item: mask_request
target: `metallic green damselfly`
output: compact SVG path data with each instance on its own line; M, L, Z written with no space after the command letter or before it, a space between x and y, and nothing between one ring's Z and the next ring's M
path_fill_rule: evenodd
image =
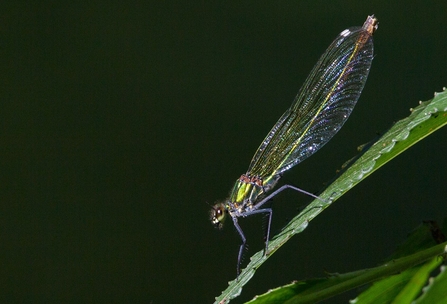
M212 223L218 228L222 228L224 219L228 214L232 219L235 227L240 235L242 242L239 249L237 267L237 276L240 272L240 266L243 250L246 245L246 238L238 222L238 218L263 213L268 214L268 220L264 254L267 254L272 216L272 208L260 208L284 189L291 189L301 192L318 199L315 195L290 185L284 185L270 194L266 195L273 188L284 172L288 170L313 154L331 139L340 129L351 113L359 97L367 79L373 58L373 34L378 27L378 22L374 15L368 17L362 27L354 27L342 31L327 49L312 70L298 93L291 106L280 118L263 141L254 156L246 173L237 179L228 199L213 206L210 215Z

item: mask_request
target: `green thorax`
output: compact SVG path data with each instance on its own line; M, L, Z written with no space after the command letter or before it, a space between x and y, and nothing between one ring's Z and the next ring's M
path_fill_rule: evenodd
M247 183L238 179L235 183L230 195L229 200L230 203L235 205L236 208L241 207L245 205L250 205L255 202L259 195L263 193L263 188L251 183Z
M274 187L280 176L276 176L273 178L269 177L266 181L255 177L249 177L242 175L235 183L229 197L228 203L230 204L230 208L241 209L239 208L245 209L245 208L256 204L256 202L260 196Z

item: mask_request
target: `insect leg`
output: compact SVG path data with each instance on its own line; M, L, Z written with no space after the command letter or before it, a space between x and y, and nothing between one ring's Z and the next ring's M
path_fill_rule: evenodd
M240 271L240 266L242 257L243 249L245 248L246 244L246 238L239 224L238 225L237 217L232 217L233 222L236 229L240 235L241 239L242 239L242 243L240 246L238 255L237 270L237 277L239 277Z
M250 211L245 214L244 217L254 215L252 214L264 213L268 213L268 220L267 229L265 237L265 246L264 255L266 255L268 249L268 245L269 241L271 224L272 218L272 209L270 208L264 208L266 209L262 209L254 210Z
M288 184L282 186L281 187L273 192L263 199L253 207L255 210L258 209L264 204L278 194L283 191L287 189L291 189L302 193L312 197L321 201L324 203L327 203L327 201L323 200L323 199L311 193L304 190Z

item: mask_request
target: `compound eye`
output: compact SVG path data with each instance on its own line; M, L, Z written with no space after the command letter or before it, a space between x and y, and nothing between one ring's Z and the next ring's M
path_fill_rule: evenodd
M217 228L221 229L223 225L223 221L225 220L226 214L226 210L224 204L220 203L213 206L211 211L210 214L210 218L212 222L216 227Z

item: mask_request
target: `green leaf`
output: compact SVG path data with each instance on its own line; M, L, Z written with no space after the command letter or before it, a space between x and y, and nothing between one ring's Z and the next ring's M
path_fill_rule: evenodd
M445 265L440 268L440 274L436 278L429 280L430 284L424 289L424 293L414 304L427 304L442 303L446 303L447 278L446 267Z
M408 236L404 244L398 247L395 254L385 263L378 267L342 274L332 275L326 278L322 278L296 282L271 290L265 294L258 296L248 303L254 304L271 303L314 303L372 282L377 281L357 298L353 302L362 304L369 303L409 303L420 293L431 271L442 263L443 259L438 256L444 252L447 242L437 246L432 234L432 222L420 226ZM393 258L400 255L399 259Z
M391 303L390 299L395 299L398 294L408 286L412 288L411 283L418 278L420 269L411 267L420 263L430 258L438 264L436 265L430 261L429 265L433 268L439 265L443 261L436 256L443 253L447 243L443 243L421 252L400 259L394 260L377 267L349 273L335 275L328 278L323 278L297 282L274 289L265 294L259 296L247 303L254 304L281 303L293 304L315 303L329 298L333 296L372 282L383 277L387 278L375 284L367 293L353 301L356 303ZM417 292L414 296L418 294L426 281L423 281L423 285L418 287ZM410 303L409 302L399 302L394 303ZM428 271L428 266L423 269Z
M367 149L363 150L361 154L343 173L318 196L323 200L314 200L299 214L290 221L279 234L272 239L269 244L269 249L266 255L261 251L257 252L250 258L250 262L237 279L229 282L229 287L217 298L215 303L227 303L240 294L244 285L249 281L256 271L268 258L294 235L303 231L309 223L313 219L340 197L361 181L392 159L438 129L447 124L447 91L436 93L432 100L424 102L412 110L410 116L397 122L379 139Z
M408 276L410 279L405 286L394 299L392 303L394 304L407 303L411 303L420 293L422 289L426 284L431 272L439 266L443 262L443 258L435 257L430 261L419 267L415 267L404 272L413 272ZM398 275L398 277L402 277L402 275Z
M437 267L442 263L443 259L436 256L426 263L405 270L398 274L383 279L375 283L354 301L359 304L372 303L410 303L419 295L429 276L431 271ZM435 245L438 241L435 233L442 233L436 223L432 221L426 221L410 233L404 243L397 247L396 252L387 260L389 262L407 255L417 254L428 248Z

